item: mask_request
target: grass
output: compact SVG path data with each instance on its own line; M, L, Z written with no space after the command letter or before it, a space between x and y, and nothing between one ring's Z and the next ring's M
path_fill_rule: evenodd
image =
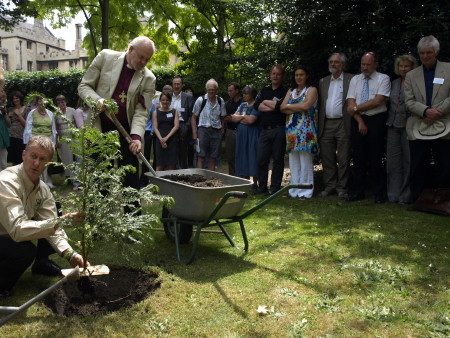
M131 247L120 243L101 243L93 252L92 264L120 264L158 271L162 287L146 300L130 308L106 315L71 318L54 315L41 303L32 306L27 312L0 328L0 337L40 336L57 337L111 336L118 337L183 337L187 336L214 337L354 337L370 336L391 337L445 337L450 335L449 240L449 217L407 211L405 206L390 204L376 205L370 200L348 203L331 196L323 199L316 198L306 201L278 198L245 220L250 247L248 254L231 247L225 237L219 234L202 234L196 260L189 267L176 262L174 245L166 239L163 232L154 231L154 241ZM53 280L43 277L33 277L28 269L17 285L13 297L1 305L18 306L50 285ZM228 226L231 236L242 246L239 226ZM259 203L263 198L251 196L246 203L245 210ZM266 306L267 314L258 314L258 306ZM191 246L183 246L185 256ZM63 261L57 258L58 263L65 265Z

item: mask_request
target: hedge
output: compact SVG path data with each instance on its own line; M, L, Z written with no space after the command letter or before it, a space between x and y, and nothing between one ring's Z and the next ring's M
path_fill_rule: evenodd
M12 100L11 95L13 91L19 90L25 96L31 92L38 92L43 93L46 97L54 99L57 95L62 94L68 99L68 106L76 107L78 100L77 87L86 71L74 68L69 71L65 72L58 70L32 72L18 71L13 71L5 73L5 90L8 95L8 102L12 106ZM161 67L152 70L156 77L156 89L161 91L163 86L167 84L171 84L173 77L180 74L171 69Z

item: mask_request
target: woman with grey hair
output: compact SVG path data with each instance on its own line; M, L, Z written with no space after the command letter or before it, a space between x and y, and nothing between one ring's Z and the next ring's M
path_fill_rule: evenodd
M412 55L403 55L396 58L394 65L394 72L401 77L394 80L391 85L390 102L387 123L388 128L387 133L386 163L387 169L387 193L389 202L403 204L410 203L409 175L410 171L410 151L406 133L406 121L410 115L405 106L405 95L404 90L406 73L417 67L417 61Z
M236 136L235 170L235 174L248 179L251 176L254 182L252 190L256 191L258 187L258 164L257 159L258 143L260 131L258 120L261 113L253 107L257 95L257 91L251 84L244 87L242 92L244 101L237 109L234 115L231 114L232 122L239 123L237 127Z

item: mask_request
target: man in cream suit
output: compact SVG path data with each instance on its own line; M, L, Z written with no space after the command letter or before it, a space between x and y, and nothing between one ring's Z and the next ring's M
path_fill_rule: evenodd
M137 168L138 162L136 154L141 151L143 138L151 102L155 92L155 75L145 67L155 51L154 42L143 35L136 38L130 43L126 52L119 52L106 49L101 51L92 62L78 87L78 94L83 99L90 97L95 99L99 108L104 110L104 100L112 98L116 101L119 107L118 119L129 133L133 141L129 145L121 135L121 150L123 158L118 165L126 165L131 164ZM104 132L116 129L114 124L102 113L99 118L95 121L95 125ZM127 174L124 185L139 188L138 170L135 174Z
M333 53L328 60L330 75L321 79L319 83L319 113L318 117L319 121L318 126L320 154L323 170L324 189L319 196L325 197L336 191L340 199L347 199L348 195L348 183L350 168L350 133L351 117L346 111L347 108L346 101L350 81L354 74L344 73L344 71L347 59L344 53Z
M422 65L406 74L405 87L405 103L412 116L408 119L406 128L408 137L410 141L411 161L411 174L410 178L411 198L414 202L429 182L431 177L435 177L437 188L450 188L450 64L438 61L437 57L440 49L439 41L432 35L422 38L418 44L418 51ZM435 171L433 175L428 171L432 153L435 165Z

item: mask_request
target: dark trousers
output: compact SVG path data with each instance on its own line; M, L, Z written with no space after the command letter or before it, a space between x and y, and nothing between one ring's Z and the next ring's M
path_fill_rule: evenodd
M226 129L225 144L226 148L226 152L228 167L228 174L231 175L235 175L235 167L236 145L236 129Z
M145 131L144 138L144 157L151 163L150 159L152 146L154 150L155 148L154 144L156 137L149 132L150 131ZM150 171L149 170L148 167L144 164L142 164L142 167L140 181L140 186L146 186L148 183L148 177L144 174ZM153 162L152 167L155 168L156 162L155 150L154 152L153 150Z
M180 121L180 127L178 135L178 158L177 169L188 169L188 156L189 148L190 144L189 144L192 139L192 131L190 126L186 122Z
M260 134L258 146L258 166L259 184L260 190L264 190L267 188L268 180L268 175L270 159L273 159L271 180L270 189L272 191L278 190L281 186L284 170L284 158L286 147L285 126L281 126L271 129L263 129Z
M124 179L123 187L131 187L139 190L139 182L140 180L138 167L139 163L137 156L133 155L129 149L129 145L123 135L119 131L120 143L120 149L122 157L118 161L119 166L131 165L136 168L135 172L127 172ZM105 120L101 120L102 132L116 131L117 129L114 124L110 121ZM126 125L123 125L124 129L130 134L130 128L127 123Z
M410 181L411 199L413 202L417 200L424 188L430 187L445 188L450 188L450 139L436 139L434 140L414 140L409 142L410 147L411 163ZM430 166L431 158L434 160L434 170L432 174Z
M385 146L386 120L386 113L381 113L373 116L369 116L361 115L367 127L368 131L366 135L361 135L358 131L358 123L352 118L351 133L353 152L353 194L364 194L366 183L366 173L370 174L373 192L376 197L383 197L385 177L382 162Z
M49 255L55 253L54 249L50 245L46 239L39 239L37 247L30 241L16 242L8 237L0 237L0 290L11 290L25 270L33 263L34 259L38 260L41 259L47 259Z

